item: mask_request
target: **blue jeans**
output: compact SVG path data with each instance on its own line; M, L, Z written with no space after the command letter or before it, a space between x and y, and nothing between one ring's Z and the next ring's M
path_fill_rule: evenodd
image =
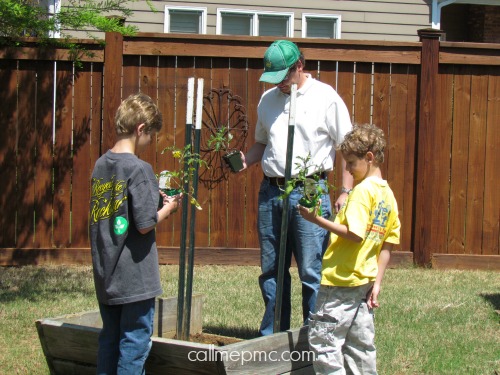
M144 365L152 345L151 338L153 331L153 323L155 307L155 299L154 298L127 304L117 305L107 305L99 303L100 311L103 323L103 327L99 335L99 340L97 364L97 375L138 375L145 374Z
M297 264L299 276L302 284L302 311L305 325L310 312L314 310L317 294L320 286L322 258L329 242L329 232L302 218L296 207L301 195L302 188L298 187L292 191L289 197L289 217L286 243L285 267L283 285L280 331L290 329L291 301L291 278L289 270L290 269L292 252ZM270 185L269 181L264 178L260 187L258 203L258 231L261 250L261 269L262 273L259 277L259 283L265 306L265 310L259 331L259 335L268 335L273 333L277 283L283 203L278 197L283 193L279 187ZM321 196L323 217L331 217L331 202L328 194Z

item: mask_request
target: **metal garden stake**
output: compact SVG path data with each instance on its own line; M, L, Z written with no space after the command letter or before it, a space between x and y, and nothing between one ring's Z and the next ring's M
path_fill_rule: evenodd
M179 267L178 290L177 319L176 333L178 340L182 334L184 301L185 281L186 238L186 234L188 214L187 210L188 204L188 195L185 193L182 199L181 235L180 244ZM186 115L185 138L185 146L190 145L191 141L193 111L194 77L190 77L188 80L187 107ZM185 192L189 191L189 180L183 182L183 188ZM188 174L188 167L187 163L184 163L184 176Z
M288 221L289 217L288 213L289 209L289 195L283 201L282 220L281 227L280 242L277 285L275 311L273 331L275 333L280 331L282 300L284 273L285 256L286 252L287 237ZM288 128L287 147L285 171L285 187L291 176L291 172L293 152L294 131L295 125L297 84L291 84L290 101L290 108Z
M188 267L186 285L186 290L182 334L182 340L186 340L189 341L190 329L191 307L193 283L194 256L195 238L195 220L197 208L194 204L191 205L190 224L190 234L188 260ZM204 80L199 77L197 85L197 93L196 120L194 136L194 155L200 155L201 128L203 111L203 92ZM199 164L198 157L196 157L193 166L194 170L193 175L193 198L197 200L198 182L198 176Z

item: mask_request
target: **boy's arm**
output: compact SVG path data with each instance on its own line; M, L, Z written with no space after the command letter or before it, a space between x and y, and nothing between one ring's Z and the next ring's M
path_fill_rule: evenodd
M182 193L176 196L171 198L165 198L165 194L160 191L160 193L164 199L164 203L161 209L157 211L157 221L156 225L147 228L137 229L141 234L145 234L149 232L155 228L157 224L166 219L169 215L175 212L179 208L181 197L182 199Z
M318 207L311 210L305 207L299 205L298 209L302 217L307 220L339 236L357 243L361 242L363 239L357 235L349 231L349 228L345 225L335 223L329 220L317 215Z
M385 271L389 262L392 250L394 245L392 243L388 243L384 242L378 259L378 270L375 282L373 287L369 293L367 297L367 303L370 308L376 308L380 306L378 300L378 296L380 292L381 288L381 284L384 276Z

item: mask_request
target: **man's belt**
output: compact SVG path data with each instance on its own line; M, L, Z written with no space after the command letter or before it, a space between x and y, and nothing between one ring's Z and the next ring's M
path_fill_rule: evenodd
M264 175L264 179L269 181L270 185L275 186L284 186L285 184L285 178L283 177L269 177ZM307 177L307 178L316 179L326 179L327 177L327 172L320 172L322 173L318 173L308 176ZM300 186L302 185L302 181L300 181L294 186Z

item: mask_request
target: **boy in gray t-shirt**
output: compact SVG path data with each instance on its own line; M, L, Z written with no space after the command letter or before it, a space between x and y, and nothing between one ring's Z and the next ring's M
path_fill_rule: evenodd
M159 186L151 165L136 157L150 145L156 134L162 127L162 115L149 96L139 93L128 97L120 104L115 117L115 127L117 138L116 144L96 161L92 176L90 215L90 235L95 287L103 324L99 339L97 366L97 374L144 374L144 364L151 347L155 298L162 293L159 272L155 233L155 226L178 209L179 197L169 200L162 192L163 206L158 211Z

